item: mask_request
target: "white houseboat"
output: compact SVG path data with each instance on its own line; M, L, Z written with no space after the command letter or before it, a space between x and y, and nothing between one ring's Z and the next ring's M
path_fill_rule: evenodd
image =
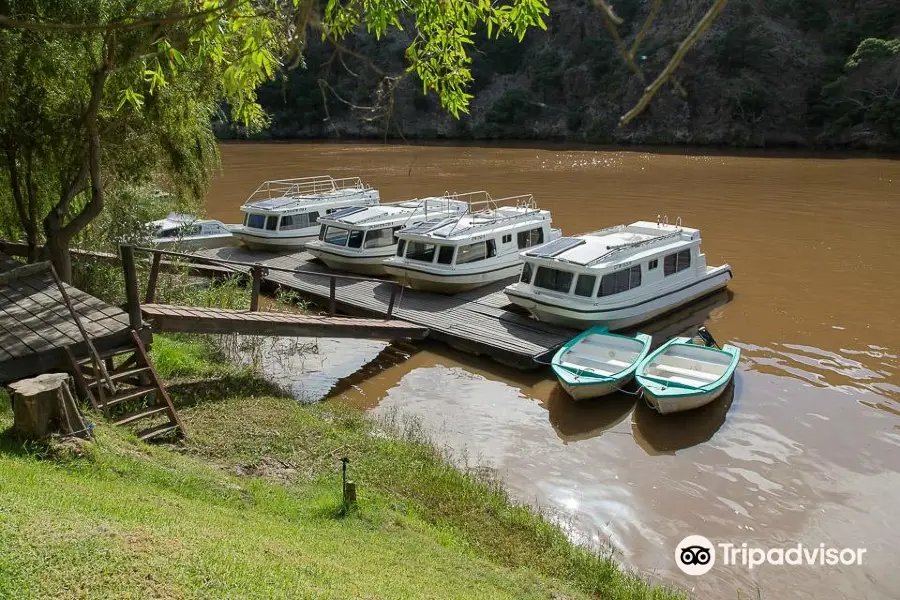
M460 292L519 275L523 261L520 251L559 238L562 231L551 228L551 214L538 208L531 194L494 200L484 191L460 195L459 199L467 199L469 205L465 214L443 218L428 219L398 232L398 244L396 254L385 261L385 271L409 288L449 293Z
M245 215L243 224L230 227L232 233L244 244L253 249L276 250L298 250L318 235L320 228L318 222L319 217L345 207L375 205L379 203L379 192L363 183L360 178L333 179L330 175L305 178L265 181L240 208Z
M173 249L190 251L208 248L216 248L233 245L237 241L229 230L226 225L219 221L208 219L199 219L195 216L176 213L170 213L163 219L145 224L151 238L150 242L155 247L168 250Z
M320 229L319 238L306 244L306 250L332 268L368 275L385 275L384 261L395 254L398 241L395 234L402 229L430 219L441 219L462 214L468 209L468 203L450 195L442 197L432 197L366 207L349 207L319 218Z
M504 291L514 304L524 307L538 320L581 328L600 325L616 330L634 326L725 287L733 274L728 264L714 267L707 265L706 257L700 250L700 230L680 226L680 218L676 225L640 221L629 225L620 225L584 235L562 238L552 243L522 254L525 262L519 282L507 287Z

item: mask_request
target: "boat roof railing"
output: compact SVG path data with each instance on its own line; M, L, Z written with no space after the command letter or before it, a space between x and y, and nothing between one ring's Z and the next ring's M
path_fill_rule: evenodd
M446 192L440 201L447 202L447 210L441 211L443 216L432 219L427 218L421 222L402 230L402 233L421 235L427 234L452 224L449 231L443 233L442 237L448 238L452 235L458 235L480 227L493 226L505 221L519 220L526 216L540 212L532 194L526 194L497 199L493 199L488 192L482 190L464 193L454 193ZM452 201L462 202L466 203L466 210L455 215L445 216ZM500 210L505 207L511 207L525 210L511 215L504 215ZM456 229L466 216L472 217L472 223L460 229Z
M371 187L364 184L360 177L352 177L336 179L329 175L264 181L243 204L247 205L262 201L283 198L293 198L305 196L314 196L346 189L356 189L363 191Z
M452 228L442 235L447 239L452 235L459 235L470 232L473 230L489 226L493 227L505 222L520 220L528 216L536 214L540 211L532 194L523 194L494 200L489 197L485 200L473 202L469 202L469 210L455 218L455 222ZM521 209L522 212L504 215L501 209L507 207ZM465 216L472 217L472 222L465 227L457 229Z
M680 228L669 233L634 242L622 244L611 247L607 246L607 252L592 259L585 263L586 266L592 266L621 252L627 250L631 250L652 245L678 237L681 237L683 230Z

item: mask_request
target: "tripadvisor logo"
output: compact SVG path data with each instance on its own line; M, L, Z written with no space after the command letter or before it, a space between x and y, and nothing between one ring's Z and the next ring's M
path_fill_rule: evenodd
M721 566L734 566L739 565L751 569L766 564L770 565L813 566L861 565L866 552L865 548L840 548L826 547L824 543L817 546L806 546L801 543L791 547L766 549L755 547L748 547L748 544L720 543L715 545L707 538L697 535L690 535L682 540L676 547L675 556L676 563L681 570L688 575L697 576L705 574L716 564L718 546Z

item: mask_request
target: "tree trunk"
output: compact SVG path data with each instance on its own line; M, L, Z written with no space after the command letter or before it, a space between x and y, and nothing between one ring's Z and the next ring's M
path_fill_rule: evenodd
M55 433L86 438L90 436L89 429L75 401L70 385L71 377L64 373L47 373L33 378L19 381L11 384L14 419L14 429L21 440L42 440Z

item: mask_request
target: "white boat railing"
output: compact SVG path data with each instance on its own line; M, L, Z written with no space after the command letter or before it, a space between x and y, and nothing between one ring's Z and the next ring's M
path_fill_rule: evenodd
M682 235L683 229L676 229L678 230L659 236L634 242L623 244L613 247L609 247L607 252L589 261L585 266L592 266L608 258L626 250L630 250L647 246L651 246L656 244Z
M329 175L287 179L269 180L262 183L245 202L245 205L261 201L282 198L321 195L347 189L353 189L364 191L372 187L363 183L360 177L353 177L336 179Z
M496 200L492 199L469 203L469 210L457 218L452 228L444 236L449 237L454 234L459 235L478 229L488 227L494 227L505 222L522 220L530 216L541 212L532 194L525 194L501 198ZM456 228L466 216L472 217L472 222L466 227L460 229ZM501 208L518 208L521 212L504 215L501 211Z

